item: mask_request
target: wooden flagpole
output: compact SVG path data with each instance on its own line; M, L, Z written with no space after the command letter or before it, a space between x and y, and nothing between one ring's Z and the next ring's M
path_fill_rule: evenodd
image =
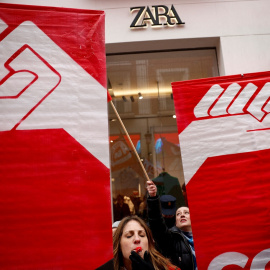
M141 167L143 171L147 181L149 181L150 180L148 175L142 163L140 158L134 145L123 123L121 118L116 109L111 99L110 102L110 103L120 123L125 133L126 134L129 141L136 156Z

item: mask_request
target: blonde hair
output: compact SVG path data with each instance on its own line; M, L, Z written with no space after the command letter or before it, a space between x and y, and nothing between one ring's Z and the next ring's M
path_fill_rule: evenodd
M140 218L137 216L130 216L123 218L118 227L113 237L113 243L114 265L114 269L116 270L120 270L123 265L123 255L121 249L120 243L123 232L124 227L128 224L127 223L133 220L138 222L144 229L145 230L148 241L148 251L150 255L151 261L154 267L154 269L159 270L168 270L170 266L174 267L173 266L170 261L157 251L155 248L154 240L151 231L144 221Z

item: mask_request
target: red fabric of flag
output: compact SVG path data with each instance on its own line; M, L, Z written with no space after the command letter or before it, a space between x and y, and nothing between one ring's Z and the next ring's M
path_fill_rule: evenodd
M220 77L172 83L182 159L188 199L191 215L192 226L198 269L218 270L249 269L269 269L270 247L270 220L269 216L270 208L270 192L269 169L270 142L269 138L270 126L269 104L270 96L270 72L255 73Z
M108 132L105 47L104 40L104 12L100 11L17 5L0 4L0 63L1 67L0 82L0 220L0 269L95 269L112 258L110 181Z

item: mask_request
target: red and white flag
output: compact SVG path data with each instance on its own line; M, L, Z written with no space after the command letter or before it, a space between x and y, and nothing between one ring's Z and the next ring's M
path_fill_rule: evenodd
M250 74L227 76L172 83L184 173L192 222L195 250L199 270L233 270L240 269L259 270L270 269L270 145L270 71Z
M95 269L112 257L110 183L108 133L105 48L104 39L104 12L100 11L0 4L0 181L0 269Z

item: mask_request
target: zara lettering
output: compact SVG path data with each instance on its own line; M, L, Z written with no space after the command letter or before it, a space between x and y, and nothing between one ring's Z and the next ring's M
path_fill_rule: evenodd
M166 25L170 26L179 25L185 24L180 18L178 14L173 5L172 5L170 9L167 6L163 5L154 5L156 6L152 6L152 12L149 6L131 7L130 10L131 14L134 10L138 10L138 12L135 17L130 26L130 28L134 28L147 27L147 26L146 22L150 22L152 27L153 26L159 26ZM164 18L165 22L161 23L161 22L160 18Z

